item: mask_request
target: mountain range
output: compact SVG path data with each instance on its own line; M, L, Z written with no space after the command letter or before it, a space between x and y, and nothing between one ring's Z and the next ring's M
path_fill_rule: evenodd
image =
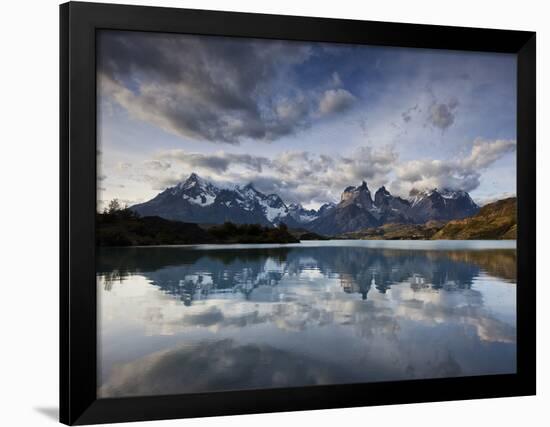
M326 203L318 209L306 209L300 204L286 204L278 194L265 194L256 189L251 183L244 186L236 185L230 188L222 188L192 173L188 179L163 191L149 201L131 206L130 209L142 216L157 216L167 219L193 223L212 224L231 222L238 224L259 224L267 226L275 226L282 222L291 228L303 228L313 232L325 235L335 235L390 223L421 224L431 220L449 221L469 217L477 213L479 209L467 192L447 190L412 191L409 199L394 196L384 187L378 188L373 198L365 180L358 186L349 186L343 191L339 203Z

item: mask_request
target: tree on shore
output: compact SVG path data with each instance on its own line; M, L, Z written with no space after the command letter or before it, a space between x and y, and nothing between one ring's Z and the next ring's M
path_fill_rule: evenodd
M105 207L103 213L106 214L114 214L122 210L122 208L120 202L116 197L109 202L107 207Z
M128 208L127 204L122 205L118 198L113 198L104 209L102 213L103 217L111 219L115 219L119 218L124 219L139 218L139 214L133 211Z

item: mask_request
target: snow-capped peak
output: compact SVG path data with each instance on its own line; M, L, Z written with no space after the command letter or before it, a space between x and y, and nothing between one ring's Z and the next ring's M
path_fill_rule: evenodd
M447 188L442 189L434 188L433 189L425 190L424 191L412 190L410 194L409 201L411 203L411 207L414 207L424 200L428 198L436 197L440 197L443 199L443 203L447 204L451 201L459 201L466 200L473 208L477 208L477 205L473 201L468 193L462 190L454 190Z
M207 186L209 183L204 180L194 173L190 173L192 174L187 178L187 180L180 182L177 186L178 188L183 190L187 190L196 186L203 187L203 186Z
M291 203L288 207L289 215L299 223L307 223L319 218L320 214L320 210L318 211L311 209L309 210L304 208L301 204L297 203Z
M241 195L244 199L253 200L257 198L259 194L262 194L256 190L252 183L249 183L244 186L238 186L240 185L235 186L235 191Z
M181 182L174 187L171 194L181 194L182 198L190 203L201 206L208 206L214 203L215 200L220 191L220 189L211 183L203 179L193 172L186 180Z
M417 205L423 200L428 197L429 197L435 192L437 192L437 189L425 190L421 191L416 189L411 189L410 194L409 201L411 205L411 207L413 207Z
M456 190L444 189L439 192L439 193L443 198L448 199L457 199L461 197L466 197L467 193L461 190Z
M277 194L272 194L266 195L256 189L252 183L249 183L244 186L235 186L235 191L241 199L241 204L245 210L251 211L259 207L269 222L274 223L289 214L288 213L288 208Z

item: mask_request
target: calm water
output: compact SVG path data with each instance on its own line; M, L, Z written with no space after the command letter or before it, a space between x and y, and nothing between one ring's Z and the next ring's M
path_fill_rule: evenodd
M473 241L468 242L430 241L328 241L286 245L202 245L198 246L100 249L98 266L99 396L107 397L183 393L242 389L510 373L516 370L516 242Z

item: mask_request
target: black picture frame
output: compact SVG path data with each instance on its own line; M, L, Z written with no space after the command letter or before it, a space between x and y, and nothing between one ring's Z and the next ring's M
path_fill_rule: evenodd
M60 5L60 343L60 421L69 425L299 410L531 395L536 393L535 300L535 174L536 36L535 32L377 22L135 6L70 2ZM518 228L517 251L518 268L517 287L517 374L305 387L143 397L96 399L96 275L95 267L96 155L96 35L97 29L132 30L295 40L508 53L517 54L517 173Z

